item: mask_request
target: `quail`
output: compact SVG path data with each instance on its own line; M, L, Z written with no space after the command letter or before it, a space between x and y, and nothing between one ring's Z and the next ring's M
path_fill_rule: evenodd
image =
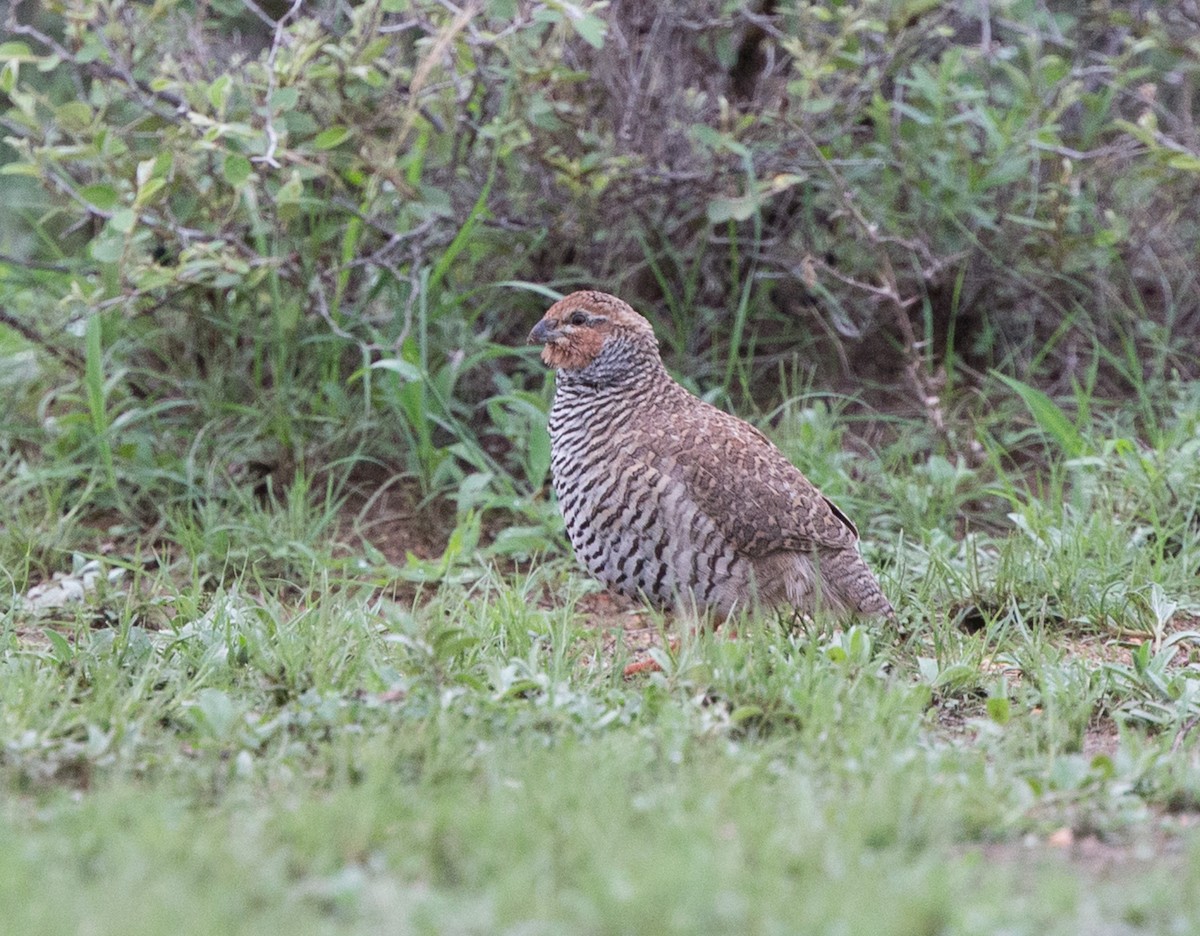
M651 324L622 300L602 292L580 290L554 303L530 332L529 342L544 345L541 357L556 373L556 388L549 420L552 483L577 560L594 576L614 590L667 609L724 618L747 609L790 606L800 612L894 617L893 609L857 549L858 533L850 519L824 495L755 427L693 396L667 374Z

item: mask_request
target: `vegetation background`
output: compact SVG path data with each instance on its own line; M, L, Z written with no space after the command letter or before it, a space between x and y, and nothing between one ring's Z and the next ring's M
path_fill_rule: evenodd
M392 0L11 0L0 47L0 785L0 898L16 932L252 932L289 924L303 931L556 932L1195 932L1200 849L1190 831L1200 793L1198 623L1200 604L1200 9L1195 2L1025 0L695 0L687 3ZM755 421L855 518L905 624L903 633L771 626L734 643L700 634L664 652L661 620L596 596L572 569L547 483L550 379L523 337L552 297L584 285L618 293L653 319L670 369L700 394ZM664 672L626 684L620 663L649 651Z

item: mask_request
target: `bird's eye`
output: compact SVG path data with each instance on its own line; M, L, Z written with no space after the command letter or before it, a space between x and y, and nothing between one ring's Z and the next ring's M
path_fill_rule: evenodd
M587 324L587 314L581 310L577 310L570 315L569 324L576 326L581 326Z

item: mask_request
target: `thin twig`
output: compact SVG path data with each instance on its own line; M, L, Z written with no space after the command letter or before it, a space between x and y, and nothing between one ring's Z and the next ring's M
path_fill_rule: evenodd
M919 300L919 296L901 297L898 280L888 250L880 249L876 252L882 268L879 275L882 285L877 286L853 280L836 273L837 278L888 302L893 310L893 319L902 339L906 360L905 373L929 419L936 431L951 442L945 417L932 375L926 372L922 353L925 343L918 340L907 310ZM818 145L806 131L800 133L838 190L843 207L870 243L880 248L887 244L896 244L923 258L930 266L936 268L935 257L925 244L880 234L877 225L869 221L855 203L853 193L836 168L831 165Z
M304 0L294 0L288 11L277 21L273 21L251 0L243 0L244 4L267 22L273 23L275 30L265 67L267 71L267 88L264 105L265 114L264 128L268 141L267 147L263 154L253 157L251 161L281 169L281 164L274 158L278 143L278 135L274 125L272 100L276 86L275 64L279 49L283 43L287 25L298 13Z
M60 340L51 340L7 310L0 309L0 324L4 324L15 331L32 344L77 372L83 373L87 367L81 356L69 349L62 347Z
M133 76L129 71L104 62L96 61L81 63L76 55L52 37L42 32L32 25L18 22L15 13L23 0L13 0L5 21L5 28L14 34L28 36L63 60L82 68L88 74L121 81L136 92L144 105L159 116L169 119L186 110L186 105L182 98L168 92L153 89L149 85ZM167 104L171 110L165 111L156 106L155 101Z
M5 253L0 253L0 263L27 269L51 272L64 273L75 272L74 268L64 264L60 264L30 260L16 257Z
M478 3L471 3L459 11L449 26L438 35L429 51L419 63L409 84L409 105L393 144L396 149L403 146L418 114L420 114L419 96L435 67L454 39L478 13L480 9Z
M1193 717L1181 727L1177 733L1172 745L1171 750L1172 755L1180 749L1185 738L1200 722L1200 714Z

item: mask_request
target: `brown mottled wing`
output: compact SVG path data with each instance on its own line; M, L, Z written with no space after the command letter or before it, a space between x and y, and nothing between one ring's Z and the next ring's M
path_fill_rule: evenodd
M689 498L710 518L735 549L752 558L782 551L810 552L819 549L837 550L855 547L858 532L848 518L806 478L761 432L743 421L697 400L673 422L667 471L686 486Z

